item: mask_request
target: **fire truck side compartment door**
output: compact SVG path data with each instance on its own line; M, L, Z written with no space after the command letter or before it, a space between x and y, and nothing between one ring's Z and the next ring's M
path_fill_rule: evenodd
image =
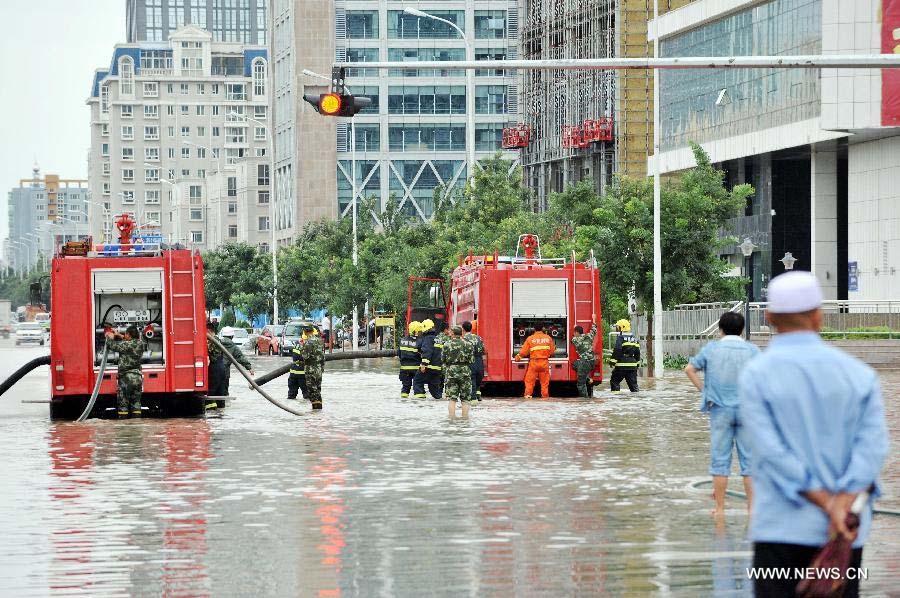
M568 314L567 310L568 306L565 280L544 280L540 279L520 280L514 279L511 283L512 292L511 305L512 318L533 316L551 318L565 318Z
M123 294L162 293L162 270L97 270L93 272L94 280L94 294Z

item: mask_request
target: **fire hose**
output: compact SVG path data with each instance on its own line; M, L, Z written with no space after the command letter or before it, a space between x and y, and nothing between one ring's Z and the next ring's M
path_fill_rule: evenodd
M0 385L0 396L1 396L29 372L43 365L50 365L51 361L51 357L47 355L33 359L22 366L1 384Z
M109 347L108 344L108 340L105 340L99 369L91 397L85 409L76 421L81 422L85 421L89 416L93 408L98 397L103 377L107 364Z

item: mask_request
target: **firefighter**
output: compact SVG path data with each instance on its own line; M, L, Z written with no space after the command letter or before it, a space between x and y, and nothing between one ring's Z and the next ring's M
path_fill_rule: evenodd
M540 381L542 399L549 398L550 371L549 364L549 359L555 352L555 344L552 338L544 332L544 323L535 323L534 328L535 332L527 338L520 350L515 356L515 361L519 361L526 356L530 357L525 376L525 389L524 398L531 400L536 380Z
M109 330L105 333L109 350L118 353L118 361L117 414L119 419L128 418L129 414L133 417L140 417L142 413L141 401L143 381L141 367L141 359L147 345L141 338L136 326L132 324L127 327L124 336Z
M444 396L448 401L449 418L455 418L457 401L461 404L462 418L467 418L470 404L476 400L472 391L472 372L471 367L474 360L474 343L463 338L463 328L459 326L453 326L451 332L444 344L441 355L445 365L445 381Z
M472 379L472 396L473 400L481 401L481 384L485 374L485 363L487 356L485 345L483 339L477 333L477 322L464 321L462 327L465 332L464 339L470 342L473 346L474 352L473 363L471 367Z
M321 385L325 362L324 347L320 334L314 326L307 326L304 332L302 345L300 350L305 376L305 396L311 403L314 410L322 409Z
M238 346L234 344L233 340L234 334L234 328L226 326L221 331L221 343L231 356L243 367L248 371L251 377L255 375L250 362ZM228 396L229 391L231 360L224 358L222 383L220 388L222 393L220 396ZM220 402L217 406L224 406L224 402Z
M579 396L584 397L591 397L593 392L590 376L596 365L596 358L594 352L594 343L597 331L597 325L593 323L589 333L585 334L582 326L575 326L572 343L578 355L578 359L573 364L577 374L577 384Z
M619 392L621 381L625 380L631 392L638 392L637 370L640 360L640 346L634 336L630 333L631 329L630 322L624 318L615 323L615 328L618 333L610 361L613 368L610 378L610 388L612 392Z
M289 371L288 384L288 400L296 400L299 391L306 400L307 396L304 363L302 350L303 337L297 342L291 351L292 364Z
M225 358L219 346L207 337L207 345L209 362L208 369L208 396L226 396L222 389L222 385L225 378ZM215 336L217 329L216 323L212 321L207 321L207 331ZM214 409L221 405L215 401L209 401L206 405L206 409Z
M421 325L419 321L414 321L409 324L409 334L400 339L398 349L398 355L400 362L400 369L399 376L401 383L401 398L408 398L411 390L416 372L419 370L421 363L421 356L418 352L416 346Z
M421 357L421 364L413 382L413 389L415 398L426 398L425 388L426 384L430 393L434 399L442 399L442 358L441 347L435 346L438 333L432 320L428 318L422 322L421 331L416 347Z

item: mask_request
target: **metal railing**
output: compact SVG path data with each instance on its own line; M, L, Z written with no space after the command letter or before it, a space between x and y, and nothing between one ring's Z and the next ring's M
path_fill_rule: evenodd
M832 300L823 302L823 337L831 339L875 338L900 339L900 300ZM718 321L722 314L728 311L744 314L744 301L678 305L674 309L663 312L663 338L671 340L714 338L718 333ZM763 302L751 302L749 312L749 330L753 336L769 336L775 332L766 323L765 313L768 303ZM638 337L643 338L647 336L647 317L643 315L632 316L633 328Z

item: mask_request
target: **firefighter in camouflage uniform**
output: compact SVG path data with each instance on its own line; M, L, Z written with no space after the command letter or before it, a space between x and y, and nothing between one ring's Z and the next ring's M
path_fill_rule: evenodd
M451 417L455 417L456 402L462 403L462 416L467 418L469 405L473 402L471 367L474 361L474 345L462 337L463 329L459 326L452 326L451 334L443 344L442 351L442 357L444 368L444 396L448 401L448 409Z
M573 363L577 376L577 384L578 392L580 397L591 397L593 391L590 376L596 365L596 357L594 353L594 343L597 331L596 323L592 323L591 331L585 335L582 326L575 326L572 343L578 355L578 359Z
M110 330L106 332L107 343L109 351L118 352L118 364L117 413L119 418L134 417L141 417L141 412L142 387L143 383L141 367L141 358L146 348L146 344L141 338L136 326L129 325L124 335L120 335Z
M305 376L305 396L311 403L313 409L322 409L321 383L325 364L324 353L324 345L318 332L313 326L309 326L304 330L302 346L300 350Z

